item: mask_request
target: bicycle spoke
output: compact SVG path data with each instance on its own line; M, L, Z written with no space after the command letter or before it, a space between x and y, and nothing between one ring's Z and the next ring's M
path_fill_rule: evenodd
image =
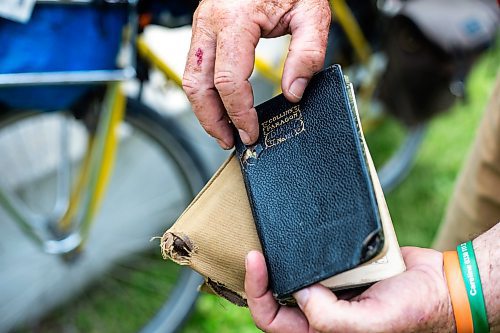
M71 137L69 134L69 121L68 117L62 116L59 125L59 156L59 161L57 169L57 184L56 197L52 211L50 214L56 222L65 212L68 208L71 186L70 157L69 148Z

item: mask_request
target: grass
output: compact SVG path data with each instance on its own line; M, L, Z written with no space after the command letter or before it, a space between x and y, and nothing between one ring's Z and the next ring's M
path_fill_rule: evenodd
M29 332L83 332L88 333L111 332L136 332L152 317L165 301L165 296L172 287L171 281L175 281L181 267L171 262L166 262L158 258L159 254L155 253L142 255L133 261L117 265L113 270L97 281L76 300L57 309L47 318L41 322L33 324L16 331L20 333Z
M403 183L387 196L387 201L400 244L416 246L429 247L445 211L455 180L471 144L498 70L498 58L500 53L496 50L484 57L471 74L468 83L468 103L458 102L451 111L436 118L431 124L414 166L408 177ZM182 331L184 333L207 332L239 332L243 333L260 332L254 325L247 309L239 308L219 298L209 295L201 295L192 316ZM387 155L387 147L392 145L396 138L401 136L401 131L394 123L385 125L376 134L367 136L367 141L374 159Z

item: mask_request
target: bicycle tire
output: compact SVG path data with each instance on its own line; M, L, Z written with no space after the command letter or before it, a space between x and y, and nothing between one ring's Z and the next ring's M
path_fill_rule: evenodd
M209 174L200 156L175 118L166 118L140 102L132 99L128 99L126 114L126 123L142 135L158 145L164 155L174 164L172 167L182 179L183 184L186 188L186 197L182 205L187 205L207 180ZM145 325L137 328L142 328L142 332L174 332L180 327L190 311L198 295L198 287L203 279L193 271L185 269L178 277L173 288L169 291L169 295L161 296L163 300L161 310L155 318L149 322L150 318L145 318ZM8 126L19 126L21 119L35 119L31 117L43 114L28 112L17 112L13 113L2 114L0 118L0 133ZM48 326L42 321L40 325L39 318L48 314L39 311L35 314L22 319L23 322L38 322L37 329L41 331L40 327ZM57 311L61 312L60 304L69 304L59 301L46 307L48 312L59 306ZM13 329L14 322L9 327L5 325L5 317L3 317L4 326L0 325L0 331ZM159 251L156 251L155 258L164 265L163 261L159 255ZM156 231L161 232L169 226L166 220L161 230ZM81 294L81 290L72 294L74 296ZM54 331L54 327L49 326L48 331ZM182 212L183 207L178 207L178 213ZM134 316L134 312L131 308L129 315ZM6 289L7 285L1 285L0 289ZM0 251L0 258L6 252ZM82 285L88 286L91 280ZM110 184L110 191L113 191L112 184ZM148 243L148 238L143 240ZM170 224L176 219L170 220ZM0 250L2 245L0 240Z
M404 181L410 172L426 134L427 125L423 124L407 130L407 134L405 137L404 141L392 155L389 160L385 161L383 165L378 170L378 174L382 188L385 193L389 193L392 191Z

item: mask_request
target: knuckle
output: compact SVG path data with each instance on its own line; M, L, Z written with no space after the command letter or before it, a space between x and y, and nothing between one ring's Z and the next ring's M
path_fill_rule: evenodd
M239 127L246 127L248 120L248 113L244 110L240 108L236 108L232 107L227 110L227 112L232 122Z
M194 33L202 33L209 36L213 34L211 30L212 28L212 23L210 14L203 12L202 13L198 12L196 13L195 14L195 18L196 22L195 29L193 29Z
M198 81L192 74L186 73L185 73L182 80L182 87L188 97L193 97L191 96L197 95L200 90Z
M230 17L234 17L237 11L242 10L236 6L233 5L234 8L231 9L231 4L227 2L211 1L204 0L200 3L195 12L193 16L196 22L196 27L202 26L215 27L225 26L220 22L226 20L231 21Z
M201 37L206 37L210 39L214 39L215 37L215 29L212 25L206 24L200 24L197 26L196 33Z
M324 60L324 59L326 52L326 48L320 45L317 47L306 51L306 55L309 59L312 65L314 66L321 65Z
M317 48L303 50L303 62L314 72L316 72L322 69L326 53L326 48L319 47Z
M234 72L230 71L217 71L214 76L214 84L219 93L222 98L229 97L237 92L237 88L237 81L236 83Z

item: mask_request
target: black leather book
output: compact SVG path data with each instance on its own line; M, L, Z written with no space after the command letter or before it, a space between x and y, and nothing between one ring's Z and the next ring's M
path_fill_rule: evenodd
M349 99L348 87L339 65L335 65L313 76L299 104L290 103L280 95L256 107L260 126L260 134L257 144L246 147L237 136L236 153L239 160L256 227L267 263L271 287L277 299L286 300L297 290L358 266L379 254L384 244L384 237L375 193L355 112Z

